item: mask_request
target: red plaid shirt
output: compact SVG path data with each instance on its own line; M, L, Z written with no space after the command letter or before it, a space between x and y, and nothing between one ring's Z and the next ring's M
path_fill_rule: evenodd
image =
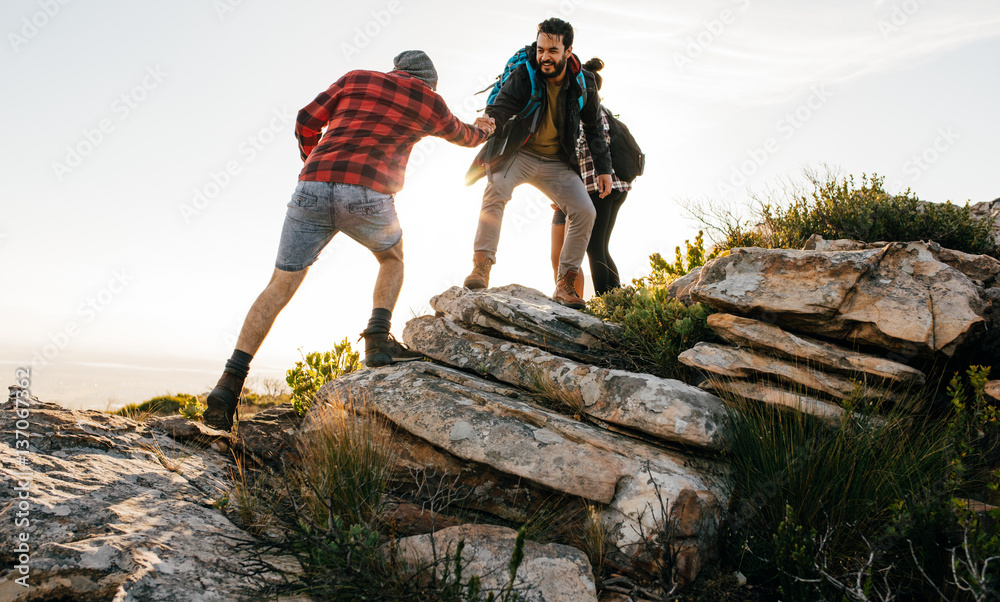
M404 72L396 71L387 73L357 70L347 73L298 113L295 132L304 164L299 180L321 181L362 185L381 193L392 194L402 189L406 164L415 143L425 136L434 135L461 146L474 147L486 140L488 135L484 130L464 124L451 113L443 99L421 80ZM320 141L320 132L324 126L327 130Z

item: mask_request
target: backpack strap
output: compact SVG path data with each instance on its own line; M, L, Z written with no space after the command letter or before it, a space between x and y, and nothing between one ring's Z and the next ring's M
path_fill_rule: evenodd
M524 65L526 69L531 88L529 99L526 105L517 115L518 118L524 118L540 107L541 101L541 91L536 81L536 73L530 62L526 61Z

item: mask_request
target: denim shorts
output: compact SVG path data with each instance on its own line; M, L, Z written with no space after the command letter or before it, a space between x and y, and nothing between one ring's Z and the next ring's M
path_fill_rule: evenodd
M283 271L301 271L314 263L322 250L339 231L344 233L373 252L386 251L400 242L402 234L395 209L393 195L381 193L360 185L314 181L299 181L294 194L288 204L279 244L275 266Z

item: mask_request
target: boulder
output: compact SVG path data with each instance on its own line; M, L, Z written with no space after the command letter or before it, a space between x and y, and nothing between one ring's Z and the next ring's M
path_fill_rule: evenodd
M568 411L579 413L668 441L718 451L722 449L721 425L725 422L726 410L721 400L697 388L675 380L582 364L527 345L509 342L469 331L445 318L426 316L409 321L402 335L407 345L436 360L458 367L464 367L538 394L551 396Z
M739 346L768 352L777 356L849 375L863 375L867 377L908 385L924 385L926 376L919 370L883 357L855 352L805 336L785 331L775 325L752 319L723 313L709 315L707 322L710 328L723 340Z
M996 248L1000 249L1000 198L990 201L986 201L973 204L970 207L972 214L979 219L985 219L991 222L991 230Z
M478 574L484 591L500 594L510 581L508 568L514 548L517 533L509 528L499 526L465 524L440 530L435 533L401 538L397 543L397 555L412 568L428 566L455 554L459 540L464 542L462 557L464 579ZM596 588L589 562L584 552L570 546L552 543L543 545L526 539L523 548L523 559L518 569L512 589L518 593L518 600L529 602L576 602L597 601Z
M147 419L146 423L153 428L161 431L177 441L194 445L206 447L221 453L227 453L231 447L232 437L229 433L214 429L197 420L191 420L179 415L162 417L156 416Z
M27 450L15 448L14 436L3 438L4 456L16 461L1 466L5 500L18 500L21 487L27 484L26 510L12 504L0 526L4 541L15 542L26 533L29 559L28 589L13 581L22 576L17 570L13 543L0 553L7 568L0 583L0 600L78 599L163 600L226 600L254 598L251 582L243 574L246 551L234 547L234 542L252 539L214 507L222 494L230 489L229 467L221 455L200 445L181 444L146 424L102 412L68 410L57 405L32 400L25 426L15 414L13 398L0 407L0 424L4 433L29 432L31 444ZM15 524L16 511L25 512L29 527Z
M654 532L685 488L695 492L706 516L715 516L726 491L724 467L712 460L682 455L557 414L530 402L532 396L521 393L518 398L493 392L494 383L448 368L420 361L347 374L323 386L314 403L339 403L362 407L387 419L397 432L394 441L405 448L398 453L409 468L453 478L459 476L473 494L464 504L484 508L510 520L522 521L544 504L565 497L599 505L609 538L626 556L642 552L640 533ZM717 522L707 522L705 529L717 529ZM665 500L667 508L660 508L658 494Z
M620 326L604 322L594 317L566 307L553 301L539 291L514 284L501 287L474 291L456 286L431 299L430 304L438 313L468 328L476 329L498 337L535 346L557 354L592 363L604 360L612 350L621 330Z
M987 382L985 388L985 393L989 396L996 401L1000 401L1000 380L993 380Z
M698 283L703 266L698 266L685 275L670 283L667 287L667 292L669 296L680 301L686 305L694 303L691 297L691 289Z
M698 283L691 291L692 298L727 312L760 317L784 328L901 351L903 355L953 354L959 345L984 330L983 316L988 306L981 296L982 290L960 271L936 259L927 243L892 243L880 249L832 252L779 249L740 248L705 265Z
M299 458L296 443L297 429L301 420L290 402L263 410L239 421L237 430L235 450L238 456L249 457L259 464L279 468L298 462Z

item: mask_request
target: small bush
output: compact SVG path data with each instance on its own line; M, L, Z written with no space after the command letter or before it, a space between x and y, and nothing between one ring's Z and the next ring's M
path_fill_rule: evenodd
M292 404L300 416L306 414L318 390L327 382L345 374L358 370L361 366L359 353L352 351L350 342L345 338L330 351L324 353L314 352L308 354L291 369L287 372L286 381L292 392Z
M696 268L726 253L714 248L707 253L704 246L703 231L699 231L692 244L689 240L685 240L685 253L682 255L680 246L675 247L675 259L672 264L667 262L659 253L655 253L650 256L651 272L648 276L634 280L633 283L638 287L662 287L687 274Z
M181 395L178 397L186 397L187 399L186 404L179 409L179 413L185 418L192 420L196 420L200 418L206 408L198 400L194 395Z
M863 175L859 186L852 176L840 179L830 175L824 180L811 176L812 194L788 194L792 198L758 199L750 219L744 221L719 211L695 209L694 213L709 229L720 235L718 248L726 250L737 247L754 246L766 248L801 248L812 234L818 234L827 239L853 239L867 242L932 240L944 247L975 254L996 254L996 242L992 239L989 220L976 220L968 207L945 203L930 203L921 201L909 190L895 196L883 188L884 177Z
M695 372L678 362L677 355L699 342L715 340L715 334L707 327L707 317L713 311L706 305L697 303L687 306L675 299L670 298L664 287L642 288L627 287L611 291L590 301L588 311L600 319L621 324L624 330L619 343L628 361L636 371L649 373L665 378L692 378Z

